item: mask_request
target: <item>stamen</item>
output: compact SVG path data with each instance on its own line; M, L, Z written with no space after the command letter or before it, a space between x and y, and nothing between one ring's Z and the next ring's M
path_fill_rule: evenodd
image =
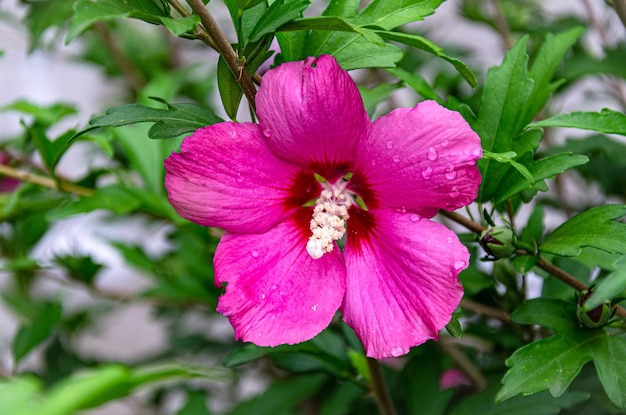
M323 190L315 203L312 219L310 223L310 228L312 235L307 243L306 248L310 256L314 259L318 259L322 257L324 253L332 252L334 245L334 241L341 239L345 233L345 224L349 217L348 210L352 204L351 197L346 195L342 189L330 187L330 189Z

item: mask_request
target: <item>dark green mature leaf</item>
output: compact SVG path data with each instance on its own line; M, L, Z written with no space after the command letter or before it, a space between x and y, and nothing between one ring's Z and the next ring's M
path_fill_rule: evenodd
M361 28L353 24L338 16L318 16L314 17L311 17L296 19L281 26L278 30L280 32L310 30L322 30L346 32L360 33L364 32Z
M567 153L563 153L535 161L528 166L528 170L532 175L533 180L530 184L526 178L517 171L508 173L506 177L501 180L498 187L503 190L502 193L496 195L494 202L499 203L506 201L508 198L526 189L530 188L533 184L545 179L550 178L569 169L586 163L589 161L588 157L581 155L574 155Z
M526 52L528 37L523 37L507 53L501 66L490 68L485 85L477 118L473 124L475 130L481 138L483 148L494 153L504 153L513 150L513 141L520 133L515 126L520 113L524 108L529 97L532 92L533 82L528 78L527 67L528 56ZM483 179L479 192L477 200L481 202L489 200L499 193L498 181L510 167L488 159L482 159L479 163ZM521 156L522 154L516 151Z
M176 415L210 415L211 413L208 408L206 404L206 393L197 391L188 391L187 394L187 400L184 406L178 411Z
M220 55L218 62L217 72L218 80L218 88L225 111L231 120L236 120L237 114L243 95L243 90L235 78L225 60Z
M513 321L519 324L528 324L526 325L538 324L544 327L549 328L557 332L563 333L570 332L579 328L579 324L576 315L576 306L574 302L567 302L560 300L548 298L539 298L526 301L521 307L515 310L511 317Z
M598 376L607 395L614 404L623 410L626 410L626 366L624 363L626 360L626 338L623 336L603 336L590 350Z
M355 17L359 12L360 0L330 0L329 4L322 14L324 16L339 16L349 18Z
M311 3L310 0L275 0L265 12L252 30L249 36L251 42L255 42L265 35L273 32L282 25L295 19L301 15L302 11L309 7Z
M70 146L70 138L74 135L74 131L69 131L63 135L54 140L49 139L44 128L38 125L35 125L27 128L29 135L36 147L47 169L51 176L55 177L55 168L63 156Z
M551 117L531 124L527 127L561 127L576 128L601 132L611 134L615 134L626 135L626 117L623 113L608 109L604 109L600 112L573 112L569 114L564 114Z
M566 53L574 44L584 31L583 27L576 27L563 33L555 35L548 33L546 39L542 45L529 71L529 78L534 81L534 87L523 113L519 120L519 128L522 128L533 120L545 105L550 97L562 82L560 81L552 81L557 68L561 62Z
M477 86L477 81L475 76L464 62L446 55L442 49L434 43L427 39L419 35L396 32L377 31L376 33L386 41L394 41L423 50L445 60L454 66L455 68L462 76L466 80L470 86L475 87Z
M615 253L626 254L626 224L614 221L626 215L626 205L607 205L594 208L577 215L566 222L549 234L539 248L543 252L564 256L575 256L581 254L581 248L587 246Z
M236 406L230 413L230 415L247 415L251 414L260 415L273 415L287 411L293 411L296 405L315 393L323 384L327 379L326 375L314 374L306 374L308 375L293 378L285 381L279 381L275 382L261 395Z
M446 413L446 415L556 415L562 412L563 409L572 407L577 404L585 401L589 398L589 394L584 392L566 392L562 396L555 398L545 392L535 394L532 396L515 396L503 402L495 402L495 398L497 384L492 385L484 391L469 397L463 401L451 411Z
M589 330L586 336L573 337L561 335L556 335L549 338L531 343L517 350L506 362L510 369L502 380L503 385L496 397L497 401L502 401L519 394L533 394L541 391L548 390L552 396L557 397L563 394L585 364L591 360L591 356L589 352L590 344L605 334L601 330L595 331Z
M386 30L390 30L399 26L412 22L422 20L426 17L434 13L436 9L445 0L374 0L356 17L355 23L364 26L372 26L379 27Z
M60 304L56 303L43 303L39 308L34 311L31 321L21 326L14 339L12 345L13 357L16 363L17 363L31 351L35 347L40 344L49 337L59 321L61 320L62 312L62 308Z
M190 103L171 104L157 98L152 98L167 105L167 109L159 109L137 104L132 104L111 108L106 111L106 115L96 117L90 120L89 127L75 134L71 140L97 128L108 127L115 127L139 123L150 122L155 123L148 133L150 138L159 139L177 137L183 134L188 133L209 125L224 121L207 108Z
M591 311L605 301L613 299L619 296L626 287L626 256L622 256L615 264L615 271L611 273L604 278L594 287L593 294L586 299L583 309L586 311Z
M123 1L113 0L78 0L74 5L74 15L71 20L70 24L70 28L66 38L66 43L69 43L90 26L99 21L112 20L127 17L137 18L153 24L161 24L164 18L169 18L169 7L168 3L162 0L127 0Z

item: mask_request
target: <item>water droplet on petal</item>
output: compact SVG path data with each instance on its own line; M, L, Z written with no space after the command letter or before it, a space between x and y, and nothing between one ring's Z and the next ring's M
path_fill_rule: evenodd
M375 160L372 160L371 163L372 166L376 166L376 164L377 164Z
M422 170L422 175L424 179L428 179L427 180L431 178L433 170L431 167L427 167L423 172Z
M428 147L428 160L433 161L437 160L438 154L437 155L437 150L435 150L435 147Z
M459 271L460 270L466 267L466 262L461 260L457 261L453 264L455 270Z
M459 196L460 194L460 193L457 187L455 185L451 190L449 194L449 196L455 198Z
M244 179L243 178L241 175L238 175L236 179L237 184L238 183L242 183Z
M457 173L452 165L449 165L447 169L446 168L445 176L448 180L452 180L456 178Z
M391 350L391 354L394 358L395 357L401 356L407 353L407 351L405 348L401 347L393 347Z
M444 148L448 146L449 143L447 139L446 141L445 139L440 143L443 148L444 146Z
M259 256L259 252L257 251L251 251L251 253L250 253L253 258L258 258Z
M315 304L312 306L311 307L312 311L315 311L313 312L317 311L317 306L319 305Z
M473 157L480 157L482 150L480 147L478 147L470 151L470 155Z
M400 156L398 155L394 155L393 157L393 161L397 163L400 161Z
M263 293L261 296L261 299L265 299L266 297L265 293L264 295Z
M422 218L418 215L416 214L411 214L409 218L412 222L416 223L420 221L421 219Z
M269 129L268 128L264 128L266 129L263 129L263 134L267 137L269 138L271 134Z
M392 148L393 150L394 145L395 144L391 141L387 141L386 145L387 149L391 150Z

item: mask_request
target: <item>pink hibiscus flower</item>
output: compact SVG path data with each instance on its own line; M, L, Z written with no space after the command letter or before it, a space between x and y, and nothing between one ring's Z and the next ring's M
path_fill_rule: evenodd
M378 358L403 355L412 347L434 338L449 321L463 294L457 275L468 264L469 254L453 232L430 219L441 209L453 210L473 202L481 179L475 162L481 155L480 140L460 115L432 102L422 102L414 108L397 109L371 123L355 83L330 55L303 61L286 63L266 73L256 98L259 124L226 122L205 127L184 140L180 153L173 153L165 162L168 198L180 215L202 225L224 228L225 232L215 252L215 284L227 284L216 310L229 317L237 338L263 346L298 343L312 338L328 326L338 309L363 343L368 356ZM336 244L345 236L344 250Z

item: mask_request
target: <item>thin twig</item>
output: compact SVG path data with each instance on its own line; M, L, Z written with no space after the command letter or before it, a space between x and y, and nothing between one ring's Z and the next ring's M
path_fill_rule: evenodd
M500 35L502 39L507 50L511 49L513 45L510 34L510 30L504 14L500 4L498 0L491 0L494 10L494 22L496 29Z
M549 273L558 279L579 291L583 291L589 288L588 286L560 268L540 258L535 265L540 268ZM479 234L483 232L486 228L479 224L455 212L449 212L442 210L439 213L464 226L475 233ZM622 318L626 318L626 309L625 309L618 305L616 308L616 314ZM534 255L534 254L524 250L517 250L515 255Z
M461 300L460 305L462 309L479 314L492 318L499 320L507 324L511 324L511 319L509 314L503 310L496 308L487 306L471 300L465 298Z
M371 376L371 386L378 406L380 411L381 415L396 415L396 411L384 378L384 377L380 363L376 360L371 358L367 358L368 365Z
M457 342L452 337L442 337L438 343L441 348L470 379L474 388L478 392L484 390L487 385L486 379L475 363L471 361L459 347Z
M255 100L256 88L244 64L238 57L236 53L213 17L201 0L186 0L194 12L199 16L203 26L215 43L215 47L217 51L224 59L243 91L251 108L255 110Z
M81 196L93 196L95 190L84 187L62 180L55 181L53 178L38 175L11 167L4 165L0 165L0 175L11 177L23 181L28 182L52 189L63 191Z

